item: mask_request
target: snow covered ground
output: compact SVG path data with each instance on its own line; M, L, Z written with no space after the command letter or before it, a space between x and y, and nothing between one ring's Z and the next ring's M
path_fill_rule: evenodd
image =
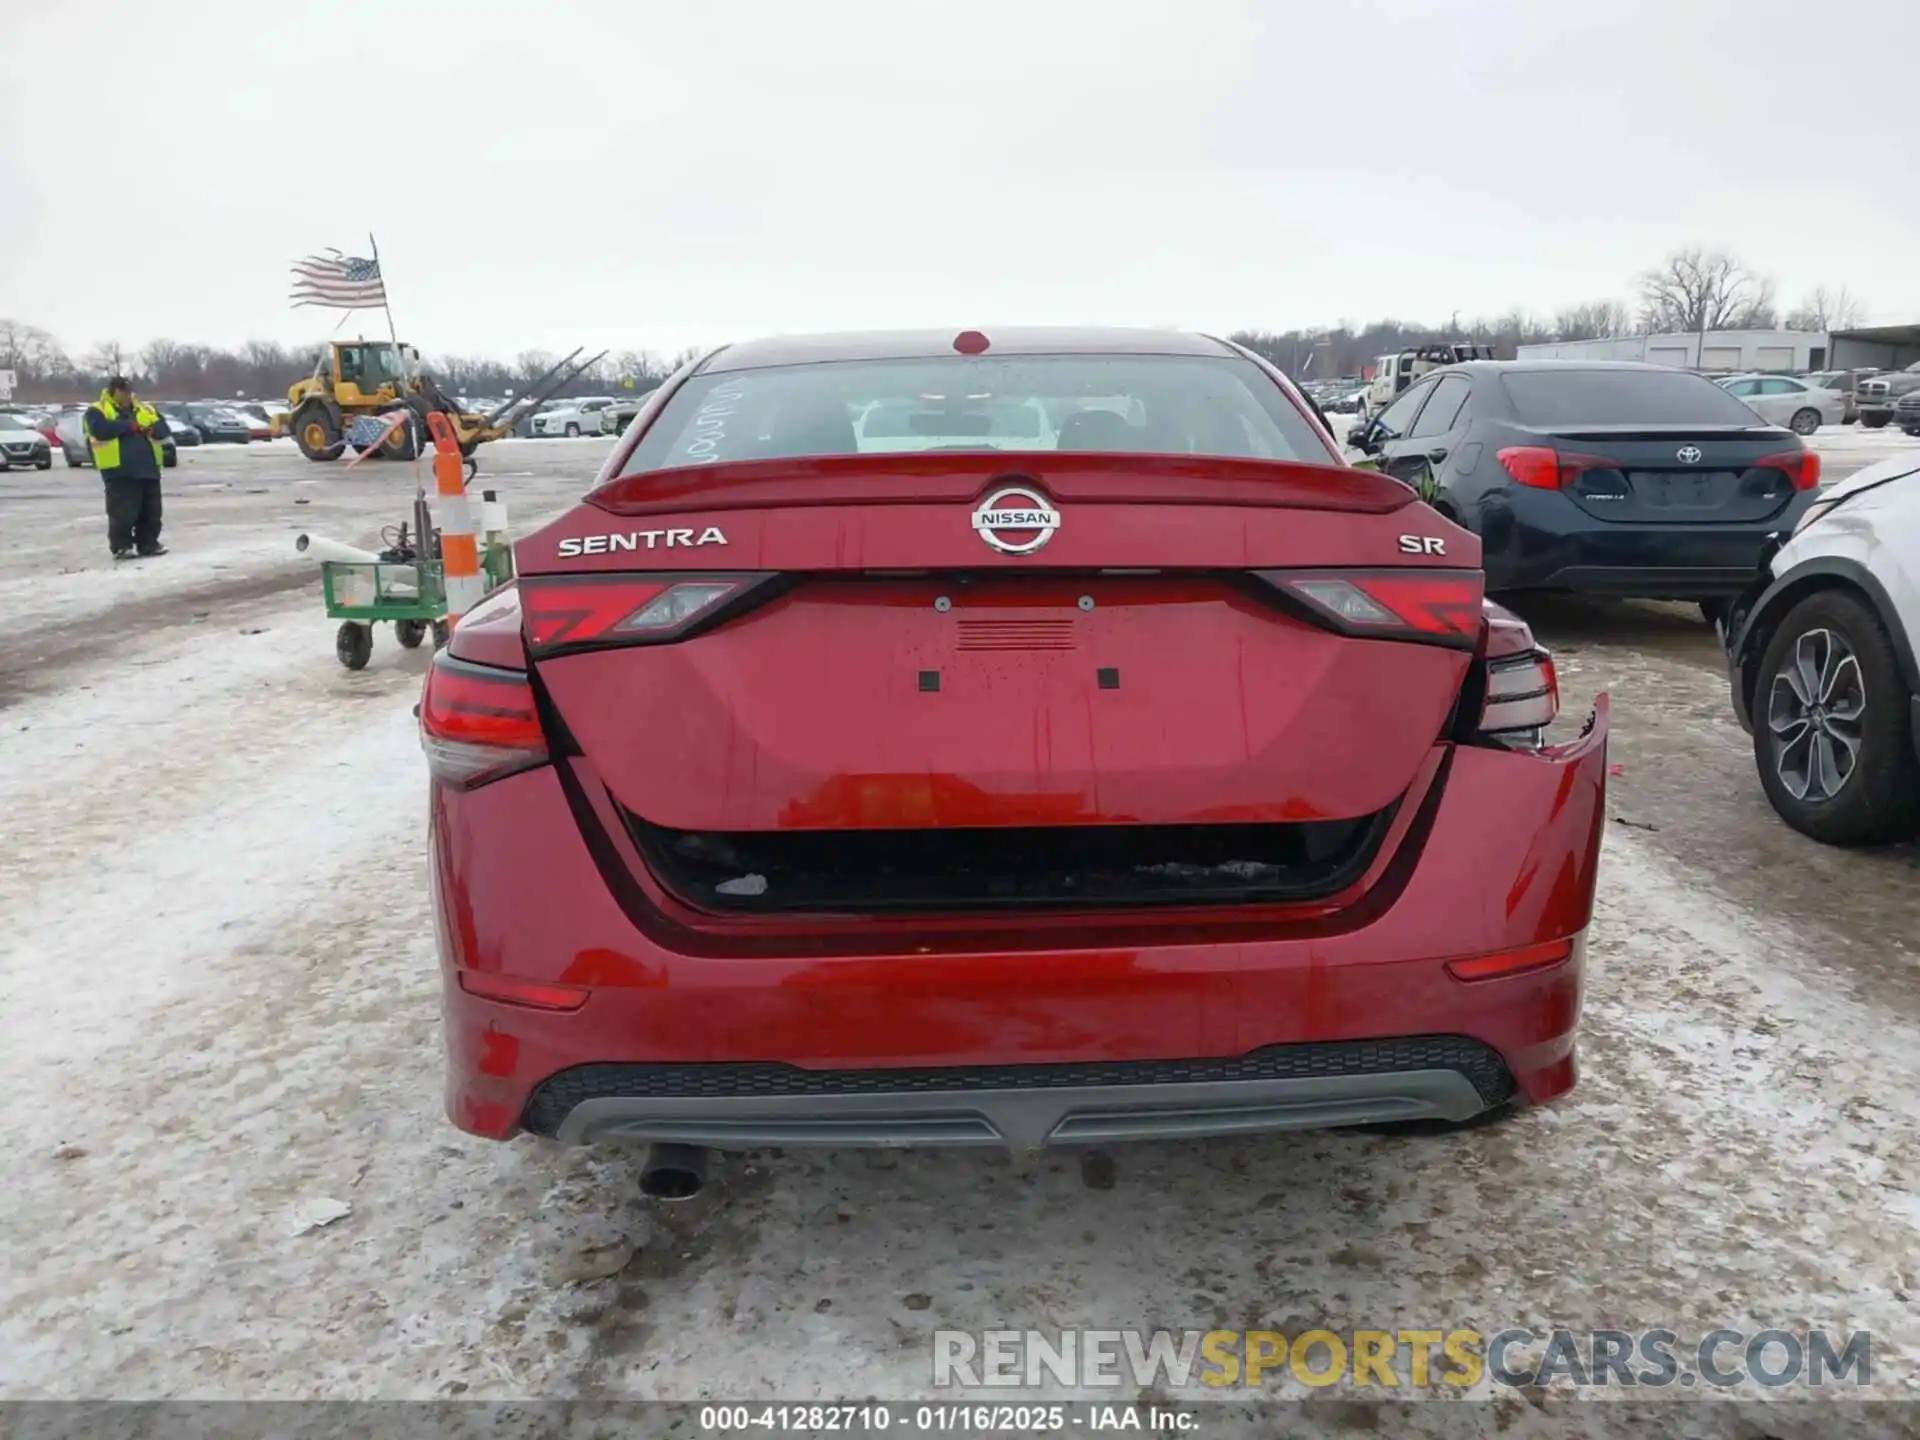
M1117 1148L1101 1158L1052 1155L1030 1176L975 1153L795 1154L730 1161L701 1201L659 1212L637 1196L633 1157L467 1139L441 1118L436 988L422 868L423 777L410 713L425 657L381 639L367 671L341 670L310 570L289 558L297 527L362 544L403 514L411 490L368 466L346 477L275 457L189 452L169 494L168 560L112 569L91 488L0 489L0 607L16 621L0 656L0 1148L11 1164L0 1229L0 1397L899 1397L928 1395L935 1328L1621 1326L1871 1329L1876 1393L1907 1394L1915 1381L1920 1069L1920 852L1826 852L1784 831L1760 800L1704 626L1671 607L1558 607L1537 622L1562 656L1570 706L1611 689L1619 735L1578 1092L1565 1103L1441 1139L1338 1134ZM582 489L604 442L502 444L494 464L523 531Z

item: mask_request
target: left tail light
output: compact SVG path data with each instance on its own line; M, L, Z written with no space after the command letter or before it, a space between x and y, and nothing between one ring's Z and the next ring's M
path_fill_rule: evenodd
M525 672L475 664L441 651L428 669L420 706L421 742L433 778L454 788L467 790L547 762L549 753L531 684Z
M774 574L656 574L604 573L521 578L519 588L527 650L536 658L575 650L676 641L734 614L751 599L765 595Z
M1558 490L1575 484L1582 474L1591 471L1620 470L1624 468L1619 461L1603 456L1561 451L1541 446L1504 447L1496 453L1498 461L1518 483L1532 488Z

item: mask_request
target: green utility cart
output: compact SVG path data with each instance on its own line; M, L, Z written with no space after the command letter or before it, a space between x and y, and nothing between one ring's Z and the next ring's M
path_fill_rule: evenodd
M350 670L364 669L372 654L374 624L391 622L400 646L416 649L431 631L436 650L447 642L449 633L443 563L437 559L366 562L326 561L320 566L327 617L342 621L336 635L336 654L341 664ZM498 544L482 548L481 570L488 593L514 577L511 544Z

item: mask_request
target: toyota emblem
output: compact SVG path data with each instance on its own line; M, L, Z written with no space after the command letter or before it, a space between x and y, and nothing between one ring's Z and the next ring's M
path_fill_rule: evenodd
M973 527L985 543L1003 553L1015 555L1030 554L1045 545L1059 528L1062 518L1038 490L1027 486L1014 485L1001 488L986 498L971 517Z
M1676 458L1683 464L1697 464L1703 458L1703 452L1699 447L1692 445L1688 445L1678 448Z

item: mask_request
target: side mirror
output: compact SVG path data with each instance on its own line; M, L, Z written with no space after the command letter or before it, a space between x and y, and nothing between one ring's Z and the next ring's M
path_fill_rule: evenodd
M1379 448L1379 433L1377 420L1370 420L1352 430L1347 438L1348 445L1368 455L1374 454Z

